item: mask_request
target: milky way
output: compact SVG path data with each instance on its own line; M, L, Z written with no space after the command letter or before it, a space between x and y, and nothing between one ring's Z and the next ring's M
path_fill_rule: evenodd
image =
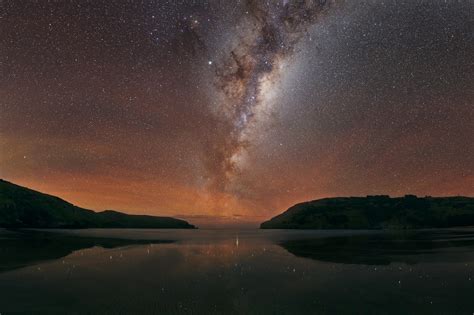
M298 202L325 197L375 194L474 195L474 178L474 126L472 66L474 62L474 40L472 34L473 1L312 1L308 0L244 1L145 0L141 1L24 1L0 0L0 178L56 195L81 206L94 209L113 209L134 213L179 216L199 225L250 222L253 226Z
M265 81L275 81L278 77L279 64L293 54L300 38L311 25L316 21L330 5L327 1L317 1L295 1L271 2L247 1L246 5L249 27L244 26L243 34L237 34L238 39L228 56L216 70L216 83L219 89L225 94L224 107L225 117L231 121L232 126L223 146L216 149L221 150L221 162L222 170L216 174L223 177L214 179L219 183L225 185L230 177L235 174L237 166L234 158L247 146L251 144L245 136L245 132L255 116L255 111L264 101L262 93L262 87Z

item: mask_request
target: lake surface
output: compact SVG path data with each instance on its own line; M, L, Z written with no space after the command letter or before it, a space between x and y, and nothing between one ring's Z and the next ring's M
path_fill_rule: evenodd
M0 230L0 314L7 314L474 314L474 229L452 229L392 233L367 231L202 230L83 230L46 232L42 231L14 232Z

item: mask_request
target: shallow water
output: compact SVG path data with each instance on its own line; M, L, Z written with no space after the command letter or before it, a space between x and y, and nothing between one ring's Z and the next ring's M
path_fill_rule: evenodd
M0 231L0 314L272 314L474 314L474 229L452 229L394 233L366 231L202 230L83 230L46 232L42 231L14 232Z

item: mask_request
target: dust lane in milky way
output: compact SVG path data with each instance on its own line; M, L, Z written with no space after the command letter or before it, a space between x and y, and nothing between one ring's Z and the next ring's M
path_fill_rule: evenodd
M473 9L469 1L271 1L150 1L122 2L35 2L3 1L0 8L0 176L11 181L60 196L76 204L95 209L115 209L127 212L182 216L198 223L258 222L280 212L296 202L328 196L380 194L473 195L473 110L474 88L470 75L474 57L474 41L469 27Z

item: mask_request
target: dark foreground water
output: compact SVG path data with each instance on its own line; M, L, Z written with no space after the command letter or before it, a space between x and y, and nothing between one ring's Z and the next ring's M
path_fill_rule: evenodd
M19 232L0 231L0 314L306 314L474 314L474 229L457 229L398 233L351 231L316 231L244 230L240 231L204 230L93 230L50 232L39 231Z

